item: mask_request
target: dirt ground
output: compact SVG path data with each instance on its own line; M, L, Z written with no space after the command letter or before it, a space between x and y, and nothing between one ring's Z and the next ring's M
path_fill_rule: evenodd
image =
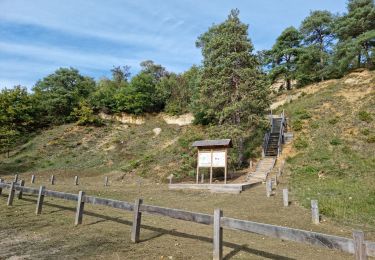
M82 225L74 227L75 203L46 197L42 215L35 216L36 196L26 196L21 200L16 199L11 207L6 207L7 189L0 197L0 259L115 259L212 259L212 227L168 218L142 214L141 243L133 244L130 240L130 232L132 220L132 213L100 206L86 205ZM212 214L215 208L221 208L225 216L290 227L349 237L351 236L352 227L341 225L323 217L322 223L318 225L311 224L311 216L309 211L297 205L293 200L293 191L290 192L292 203L288 209L282 206L282 189L285 185L283 179L274 191L275 195L267 199L263 183L238 195L224 194L215 194L197 191L169 191L166 184L149 183L146 179L139 182L135 177L127 177L122 180L116 180L116 175L110 176L110 187L103 187L104 176L82 177L79 186L73 186L74 178L67 173L56 176L56 186L48 185L49 174L36 175L36 184L29 184L31 174L21 174L21 178L26 180L26 185L37 187L44 184L48 189L77 193L82 189L86 194L128 201L133 201L140 196L146 204L156 205ZM224 259L353 259L352 255L312 246L265 237L259 235L224 229ZM4 176L9 182L13 176Z

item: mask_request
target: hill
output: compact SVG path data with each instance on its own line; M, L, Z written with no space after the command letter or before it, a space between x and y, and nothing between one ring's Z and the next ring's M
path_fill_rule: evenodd
M284 109L290 120L290 124L295 136L292 149L287 159L287 167L290 184L302 205L309 207L310 199L314 198L319 200L321 212L325 215L353 223L366 223L374 227L375 203L375 72L359 71L350 74L339 80L332 80L313 85L297 90L289 96L285 103L285 97L281 96L277 102L281 104L286 103L277 109Z

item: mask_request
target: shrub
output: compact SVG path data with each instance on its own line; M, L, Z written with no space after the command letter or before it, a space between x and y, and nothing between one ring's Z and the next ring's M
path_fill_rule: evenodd
M298 119L307 119L311 118L311 115L308 111L304 110L299 110L301 111L296 111L296 115L300 118Z
M333 118L329 120L328 121L329 124L334 125L339 122L339 118L338 117L334 117L336 118Z
M336 145L334 146L342 144L342 140L337 137L334 137L330 142L331 145Z
M298 131L302 130L303 126L303 122L300 120L295 120L293 123L293 129L294 131Z
M311 127L311 128L315 129L319 128L319 122L315 121L313 121L313 123L312 121L310 125Z
M373 136L368 137L367 142L370 143L375 143L375 135L371 135Z
M365 128L361 130L361 133L366 136L368 136L370 134L370 130L367 128Z
M372 121L373 120L372 116L369 112L365 111L360 111L358 114L360 120L368 123Z
M294 142L294 146L297 150L301 150L307 148L308 146L308 142L304 136L299 136Z

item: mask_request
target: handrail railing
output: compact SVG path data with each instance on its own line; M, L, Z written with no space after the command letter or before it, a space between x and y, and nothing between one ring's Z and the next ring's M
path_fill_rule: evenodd
M267 132L264 137L263 144L263 156L267 155L266 154L266 152L268 148L268 142L269 140L270 134L271 133Z

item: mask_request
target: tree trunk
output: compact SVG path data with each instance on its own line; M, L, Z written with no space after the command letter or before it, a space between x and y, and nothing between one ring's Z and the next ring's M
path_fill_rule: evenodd
M239 168L243 165L244 159L244 139L241 135L241 137L239 137L238 142L238 168Z

